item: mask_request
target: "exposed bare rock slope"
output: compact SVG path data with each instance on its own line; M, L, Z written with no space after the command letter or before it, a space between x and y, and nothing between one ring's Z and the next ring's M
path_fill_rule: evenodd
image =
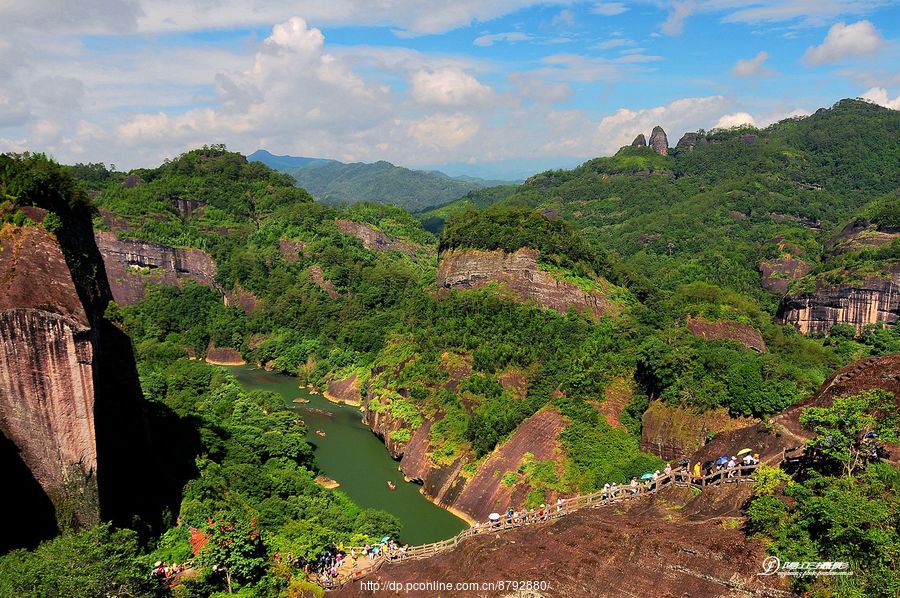
M606 290L609 284L604 281L597 284L599 290L584 290L574 283L557 278L552 273L539 269L537 262L539 252L533 249L523 248L510 254L501 250L491 251L469 249L444 251L441 255L436 280L439 288L458 289L479 288L494 282L504 284L516 300L523 302L532 301L542 307L564 313L571 308L598 316L615 310L615 305L610 302Z
M353 236L361 240L365 248L378 251L386 251L395 250L409 254L414 254L416 250L416 246L410 243L394 239L369 224L347 220L338 219L336 222L339 232Z
M522 594L506 590L484 589L464 593L468 596L558 596L637 597L790 596L782 578L757 576L765 555L763 546L731 526L722 526L726 518L739 516L739 506L747 497L747 487L732 486L708 489L696 498L679 488L661 493L658 497L576 512L547 525L521 528L501 534L487 534L468 539L454 549L434 558L385 566L365 580L401 583L397 592L383 591L378 595L403 596L403 584L427 581L462 582L487 582L499 580L530 580L547 582L550 588ZM355 582L337 593L341 596L369 595ZM417 596L454 596L455 592L416 591Z
M711 322L701 318L690 318L687 322L687 328L693 334L708 340L718 340L727 339L734 340L742 344L745 348L764 353L767 348L760 332L750 325L738 322L728 321Z
M96 242L101 254L115 301L121 305L130 305L140 301L143 297L148 283L176 285L185 280L193 280L201 284L218 289L214 279L216 274L215 264L209 255L198 249L182 249L151 242L117 238L116 233L99 231L95 233Z
M768 291L782 294L786 293L791 282L803 277L811 271L813 266L806 261L791 257L785 257L762 261L758 265L758 269L761 275L761 285Z

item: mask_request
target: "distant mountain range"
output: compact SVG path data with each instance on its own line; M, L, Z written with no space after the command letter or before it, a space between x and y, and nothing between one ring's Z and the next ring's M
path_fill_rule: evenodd
M450 202L476 190L508 183L507 181L495 181L466 176L452 177L438 171L419 171L396 166L386 161L371 163L345 163L328 159L274 155L265 150L257 150L247 159L261 162L275 169L292 175L300 186L321 201L334 204L343 202L354 203L365 201L396 205L411 211L418 211Z

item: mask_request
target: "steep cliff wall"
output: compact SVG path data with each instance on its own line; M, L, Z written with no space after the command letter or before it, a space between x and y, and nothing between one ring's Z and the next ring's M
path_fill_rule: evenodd
M748 418L732 419L724 408L700 414L683 408L667 405L659 401L653 401L643 415L640 447L642 451L657 455L670 462L690 456L705 444L710 433L714 434L747 427L754 425L758 421Z
M892 267L890 277L866 277L860 285L821 286L814 291L802 293L784 298L779 308L778 316L782 323L795 325L801 333L827 333L834 324L851 324L858 330L867 324L880 323L895 325L900 317L900 266L896 265Z
M102 316L111 294L91 227L90 215L84 207L60 214L64 225L57 237L37 225L22 228L5 224L0 233L0 460L16 480L4 497L21 508L14 513L29 524L4 528L3 547L32 546L58 529L90 527L102 519L129 526L137 515L149 526L161 526L163 509L176 510L185 480L196 475L193 459L198 450L197 436L164 406L143 401L129 338Z
M539 269L537 262L539 251L524 248L514 252L471 250L447 250L441 254L436 280L439 288L452 288L461 289L482 287L493 282L499 282L507 287L515 300L523 302L533 301L542 307L564 313L571 308L598 316L615 310L615 306L609 301L606 293L599 290L585 290L571 282L556 278L552 273ZM608 283L602 282L597 285L604 289Z
M95 234L97 246L101 253L114 300L121 305L130 305L142 300L147 283L175 285L184 280L190 279L207 286L218 289L214 279L216 274L215 264L209 255L198 249L179 249L156 243L127 239L118 239L114 233L100 231Z
M78 526L90 526L100 521L96 482L97 450L94 428L94 390L93 371L97 336L59 244L54 237L39 227L19 228L6 224L0 231L0 427L3 433L18 449L22 460L56 507L58 516Z

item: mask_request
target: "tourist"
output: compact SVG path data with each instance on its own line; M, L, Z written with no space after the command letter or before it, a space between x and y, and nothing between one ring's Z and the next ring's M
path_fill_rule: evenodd
M664 469L664 475L667 477L671 478L673 472L672 468L670 464L667 464L665 468Z
M701 478L701 466L699 462L696 462L694 466L693 473L694 471L694 477L697 479Z
M636 495L638 491L638 485L636 477L632 477L630 483L630 492L632 495Z
M736 456L732 456L728 461L726 465L728 472L726 476L730 478L734 476L734 470L736 466Z
M557 513L562 512L563 505L565 501L561 496L557 500Z

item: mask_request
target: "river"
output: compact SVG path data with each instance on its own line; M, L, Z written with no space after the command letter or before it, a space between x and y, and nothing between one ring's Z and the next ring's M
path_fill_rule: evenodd
M449 512L433 504L419 492L421 486L405 481L396 461L392 459L385 446L362 421L362 415L358 408L330 402L320 395L311 395L307 389L300 387L296 378L268 372L249 366L227 367L245 389L273 391L283 396L287 404L301 415L308 428L308 440L314 446L319 470L326 476L340 483L340 490L361 507L382 509L396 516L402 523L401 537L404 542L414 545L432 542L452 537L467 526L465 522ZM299 397L310 401L305 404L295 404L292 400ZM396 490L388 490L387 481L396 483ZM325 432L324 438L314 434L318 430Z

